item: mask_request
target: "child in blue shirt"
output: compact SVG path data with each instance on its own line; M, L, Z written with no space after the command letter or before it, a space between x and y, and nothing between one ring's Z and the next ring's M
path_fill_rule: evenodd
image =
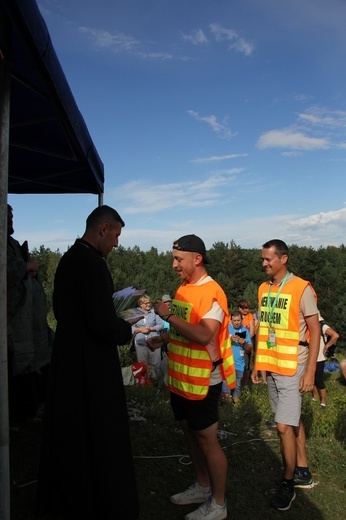
M241 392L241 384L244 372L245 366L244 352L251 353L252 345L250 334L248 328L242 325L242 314L237 309L231 313L231 321L229 325L229 329L235 366L236 372L236 388L232 392L232 399L233 403L237 403L239 400ZM225 401L229 400L230 389L227 386L225 381L223 381L221 396L221 401Z

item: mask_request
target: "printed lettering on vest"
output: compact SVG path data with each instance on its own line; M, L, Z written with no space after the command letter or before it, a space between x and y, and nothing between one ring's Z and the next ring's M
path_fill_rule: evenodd
M256 369L262 370L266 370L286 375L293 375L296 371L298 356L299 328L299 322L297 310L299 307L299 302L302 291L308 282L295 278L283 286L282 291L275 302L278 287L272 287L272 294L268 296L269 288L268 283L263 283L259 289L259 304L260 308L259 317L260 321L257 336L258 338L255 365ZM269 336L269 327L275 328L275 345L269 349L267 344Z
M171 306L171 312L176 316L177 316L185 321L190 322L190 318L192 309L192 305L190 303L181 301L175 300L175 304ZM170 338L182 343L186 343L190 342L176 330L173 325L170 324Z
M278 299L276 303L275 310L272 317L272 324L278 325L282 329L288 329L288 318L292 301L292 296L289 294L282 294ZM269 319L268 298L267 296L263 296L261 300L260 321L262 323L269 323ZM274 297L270 297L270 304L273 305L275 298L275 294Z
M280 296L282 297L279 297L276 303L275 308L280 309L287 309L288 303L288 298L286 297ZM266 307L268 307L268 298L267 296L263 296L261 303L261 306ZM272 306L274 302L275 298L275 295L269 298L270 302L270 306Z

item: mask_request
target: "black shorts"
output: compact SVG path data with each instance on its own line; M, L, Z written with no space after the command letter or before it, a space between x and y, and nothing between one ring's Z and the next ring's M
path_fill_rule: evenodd
M191 429L196 430L202 430L219 421L218 411L219 407L219 398L222 386L222 382L220 383L209 387L208 393L203 400L190 400L171 392L171 405L175 419L179 421L183 420L187 421Z
M325 389L324 376L324 372L325 360L317 362L316 366L315 379L315 386L320 390Z

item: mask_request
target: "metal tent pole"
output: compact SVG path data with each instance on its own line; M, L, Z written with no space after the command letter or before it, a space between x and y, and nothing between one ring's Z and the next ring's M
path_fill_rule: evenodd
M9 63L3 55L4 49L0 49L0 241L3 245L0 249L0 520L10 520L10 473L9 450L9 425L8 402L8 372L7 349L7 293L6 289L7 267L7 204L8 182L9 138L10 104L10 70ZM8 33L7 18L1 12L0 21L0 29L3 34Z

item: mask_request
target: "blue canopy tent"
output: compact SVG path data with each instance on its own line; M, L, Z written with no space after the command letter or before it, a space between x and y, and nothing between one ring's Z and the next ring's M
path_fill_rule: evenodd
M0 252L0 420L0 520L10 520L9 449L7 374L6 280L7 206L7 194L41 194L90 193L98 195L98 203L102 204L104 185L104 169L83 118L76 104L52 44L49 33L35 0L0 0L0 224L1 242L5 245Z
M9 63L11 79L10 92L10 131L8 189L8 193L102 193L104 180L103 166L70 89L54 49L45 23L34 0L1 0L1 18L5 18L5 27L0 36L0 46L3 54L2 58Z

